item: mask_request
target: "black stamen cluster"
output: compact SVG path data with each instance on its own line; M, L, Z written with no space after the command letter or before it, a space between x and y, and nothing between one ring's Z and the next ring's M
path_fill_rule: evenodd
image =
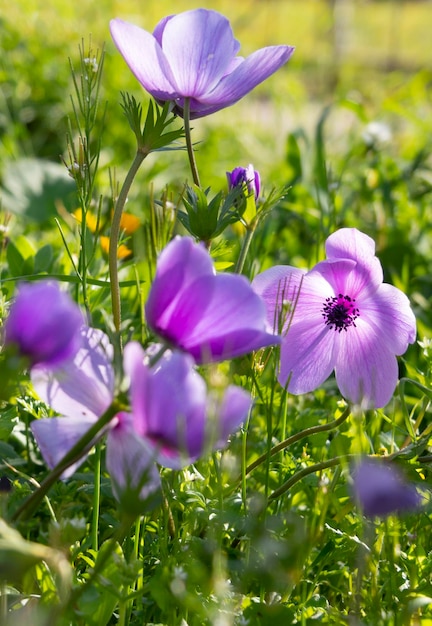
M353 299L349 296L341 294L338 294L338 296L328 297L323 306L323 311L322 315L325 320L325 324L331 329L340 332L343 330L347 331L348 327L352 326L356 326L355 321L360 315L359 310L355 305L355 299Z

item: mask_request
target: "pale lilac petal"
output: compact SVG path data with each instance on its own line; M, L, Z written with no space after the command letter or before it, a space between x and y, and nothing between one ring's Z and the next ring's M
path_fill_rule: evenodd
M375 243L370 237L354 228L342 228L337 231L328 237L326 243L326 252L328 261L332 261L338 259L351 259L357 263L356 271L351 274L349 289L355 294L345 294L356 298L361 296L366 297L372 294L383 281L383 273L381 264L379 260L375 255Z
M297 300L302 282L306 272L290 266L282 266L278 265L268 269L258 275L253 279L252 284L253 289L262 298L265 303L267 312L267 319L272 328L276 331L281 327L281 324L284 320L283 309L286 303L293 303Z
M158 498L161 487L161 482L159 472L154 462L153 452L146 442L135 433L131 424L123 419L126 414L119 414L119 424L108 433L106 455L106 465L111 478L113 492L123 509L137 514L141 513L143 507L151 506L154 500Z
M314 322L310 319L292 323L289 327L281 347L279 381L282 386L286 386L289 392L295 394L307 393L315 389L325 381L333 371L335 363L335 358L333 342L333 332L319 319Z
M231 385L226 390L221 405L218 410L219 414L218 421L220 425L217 435L217 440L213 446L214 450L225 447L228 439L245 421L252 406L252 399L251 394L239 387Z
M361 303L361 315L374 330L374 331L386 344L388 349L397 355L401 355L407 350L408 344L414 343L416 336L416 320L408 299L406 295L394 286L384 283L379 288L374 296Z
M169 64L161 47L155 38L148 32L134 25L117 18L110 21L110 31L114 42L134 75L147 91L157 99L164 100L173 100L178 96Z
M341 228L334 232L327 238L325 247L327 259L351 259L362 264L367 265L370 259L375 256L375 242L371 237L354 228Z
M230 106L242 98L259 84L265 80L275 72L288 61L294 51L294 47L282 46L273 46L261 49L253 53L240 63L237 62L235 69L229 74L225 76L213 90L199 98L200 104L212 106L206 110L206 114L228 106ZM194 107L195 112L198 109Z
M77 416L76 418L62 417L45 418L34 420L31 424L31 429L45 461L50 469L54 468L94 424L94 419L89 416ZM71 476L87 457L86 454L62 473L61 479L65 479Z
M191 354L198 363L232 358L279 342L279 338L273 334L266 320L266 311L264 302L252 289L250 284L244 276L231 274L222 274L209 281L207 277L200 278L183 291L172 314L164 334L177 345Z
M162 48L171 68L177 91L182 97L193 97L199 99L216 85L227 69L240 47L239 42L234 39L229 21L223 16L215 11L210 11L203 9L198 9L184 12L174 16L165 22L162 35L158 32L158 37L161 37Z
M85 327L82 331L82 346L77 353L73 361L69 361L53 371L49 368L38 366L31 369L31 380L36 391L43 401L59 413L73 418L88 417L95 419L101 416L112 402L114 390L114 373L112 365L112 347L106 335L101 330Z
M145 309L148 324L155 330L159 327L164 328L172 310L176 306L182 291L201 276L213 276L215 272L211 258L203 246L194 242L192 238L177 236L165 247L158 258L156 275L149 293Z
M380 335L361 317L356 322L356 327L339 333L333 330L336 360L335 367L336 381L343 396L353 403L358 404L364 409L379 408L385 406L390 400L396 387L398 379L398 368L396 356L387 346Z

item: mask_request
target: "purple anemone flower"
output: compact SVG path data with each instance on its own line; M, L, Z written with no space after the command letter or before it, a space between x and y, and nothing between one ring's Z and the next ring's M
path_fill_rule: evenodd
M237 167L231 172L227 172L228 188L230 190L238 186L246 185L248 192L255 197L256 202L259 198L261 185L259 172L254 169L251 163L247 168L241 167Z
M365 459L358 464L353 471L353 494L356 501L366 516L373 516L384 517L391 514L405 512L414 511L420 507L422 499L414 485L408 482L398 469L387 463L372 459Z
M398 380L397 355L403 354L416 337L416 321L408 299L400 290L389 284L383 283L383 271L375 252L375 245L371 238L355 229L343 228L332 234L326 241L327 260L319 263L309 272L286 266L275 266L257 276L253 282L254 289L266 301L269 320L277 327L283 324L284 336L281 348L279 380L291 393L298 394L312 391L325 381L334 369L339 390L345 398L366 408L382 407L390 401ZM285 309L285 319L280 318Z
M43 401L61 415L58 417L35 419L30 426L47 465L51 468L55 467L108 408L112 402L114 393L114 371L112 365L113 350L108 338L102 331L85 327L82 331L82 346L73 359L54 371L50 368L39 366L32 368L31 377L34 388ZM123 412L118 414L90 445L94 445L103 435L107 433L107 467L111 477L114 495L122 503L131 491L140 502L148 501L149 496L158 491L160 486L160 478L149 446L132 428L132 416ZM70 477L85 459L86 454L61 474L63 479Z
M173 346L190 353L197 363L220 361L239 356L266 346L277 344L280 340L273 332L266 319L266 311L264 303L254 291L246 277L234 274L216 274L211 257L203 246L194 242L191 238L176 236L166 247L159 256L156 273L146 305L146 316L149 327Z
M25 283L20 285L15 299L10 308L9 314L5 323L5 345L14 345L21 356L27 357L32 365L40 363L55 366L72 357L77 350L81 339L80 330L84 321L83 316L79 308L67 293L61 291L58 283L50 281L41 281L36 283Z
M176 469L189 465L207 452L224 447L230 435L244 422L251 407L252 402L250 394L237 386L228 386L221 398L215 397L210 394L203 379L194 368L193 360L189 355L178 352L167 351L153 367L148 366L148 356L138 342L130 342L125 346L124 361L125 372L130 377L130 392L134 430L153 446L157 462L164 466Z
M152 34L132 24L116 19L110 21L110 29L113 40L132 72L145 89L158 101L174 101L176 114L183 115L184 100L189 97L191 118L202 117L234 104L286 63L294 51L293 47L283 45L264 48L253 53L245 59L236 55L240 47L239 42L235 39L228 19L216 11L201 8L169 16L160 21Z

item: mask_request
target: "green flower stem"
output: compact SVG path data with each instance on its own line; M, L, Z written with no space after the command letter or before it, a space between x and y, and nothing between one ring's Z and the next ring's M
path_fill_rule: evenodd
M258 221L259 220L255 219L250 225L246 226L246 233L242 243L242 245L238 259L234 271L239 274L241 274L243 270L245 262L250 246L253 237L255 232Z
M268 459L291 445L302 439L318 433L324 432L336 428L344 422L348 418L351 413L350 407L348 406L339 418L328 423L311 427L303 430L289 437L272 448L268 452L263 454L246 468L246 474L248 474Z
M125 408L116 399L105 412L71 449L53 469L44 480L36 491L32 493L16 512L12 517L12 521L29 518L46 495L51 487L60 477L63 472L70 466L77 461L93 447L95 438L106 425L111 421L114 416Z
M101 446L99 441L95 447L95 460L94 483L93 505L92 522L91 535L92 533L92 547L97 553L98 549L98 536L99 524L100 502L101 473Z
M190 120L190 99L185 97L184 104L184 126L186 143L193 181L199 187L201 187L199 175L195 158L194 151L192 143L191 135Z
M279 488L272 493L268 498L268 502L272 502L288 491L293 486L303 478L309 475L338 465L343 461L347 461L360 457L356 454L350 454L333 458L326 461L323 461L307 467L297 472Z
M121 313L120 292L118 276L117 250L120 231L120 224L123 211L131 186L141 164L148 154L147 150L138 149L133 162L128 172L116 202L111 226L109 248L109 265L110 283L112 304L113 318L116 331L119 332L121 324Z

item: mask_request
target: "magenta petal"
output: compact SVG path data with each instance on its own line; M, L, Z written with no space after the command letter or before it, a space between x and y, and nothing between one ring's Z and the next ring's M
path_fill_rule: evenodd
M194 369L191 357L182 353L166 352L154 367L150 368L144 362L145 354L139 343L131 342L126 345L124 353L124 363L125 371L130 378L130 389L134 428L138 434L145 438L154 448L156 461L167 467L179 468L189 464L203 453L206 415L206 387L204 381Z
M274 335L266 320L266 309L263 301L253 290L245 277L232 274L219 274L210 281L207 277L199 278L184 291L172 314L165 332L167 337L177 345L191 354L198 363L216 361L232 358L279 342L279 337Z
M192 239L176 237L166 248L160 256L155 277L146 306L147 322L154 332L175 346L189 352L197 362L216 361L235 357L266 346L277 344L280 340L272 332L266 320L266 311L264 303L254 291L245 277L232 274L216 275L208 252L200 245L195 244Z
M184 97L193 97L198 99L212 89L224 74L240 47L238 42L234 38L229 21L220 13L203 9L198 9L184 12L174 16L165 23L161 40L164 53L168 61L174 77L177 92Z
M130 424L125 424L123 418L125 414L119 414L119 424L110 431L107 439L106 462L107 468L111 477L113 493L124 509L135 512L140 512L143 504L147 504L152 497L161 490L161 482L159 472L154 462L153 452L146 442L135 433Z
M178 96L170 68L163 51L156 39L148 32L134 25L119 19L113 19L110 23L110 32L117 47L134 75L147 91L157 99L164 100L173 100Z
M20 355L27 357L32 365L43 364L53 368L66 361L78 350L80 343L80 329L83 323L83 317L79 308L69 295L61 290L58 283L47 280L38 282L20 284L14 301L11 306L4 327L4 345L14 344Z
M215 272L211 258L202 245L196 243L189 237L183 237L177 236L165 247L158 258L156 275L149 293L145 309L148 324L155 330L166 325L165 320L169 318L171 311L177 304L183 290L201 276L213 276Z
M111 403L114 390L114 371L111 363L112 357L112 347L106 335L101 330L85 327L81 332L82 345L73 359L55 370L41 366L34 367L31 371L31 380L36 391L43 401L49 405L57 412L70 417L90 417L94 419L101 416Z
M95 420L91 417L87 416L72 418L66 417L50 418L46 418L35 420L31 423L31 429L46 463L50 469L54 468L81 438L93 425ZM71 476L87 457L87 453L62 473L61 479L65 479Z
M220 426L217 440L213 446L214 449L224 448L228 439L245 421L252 406L252 399L251 394L239 387L230 384L225 393L221 405L218 409L218 419Z
M336 380L342 395L351 402L359 405L364 409L380 408L386 405L390 400L396 387L398 379L398 369L397 360L393 352L389 350L382 338L361 318L356 323L356 327L349 332L335 333L335 341L338 345L335 368Z

